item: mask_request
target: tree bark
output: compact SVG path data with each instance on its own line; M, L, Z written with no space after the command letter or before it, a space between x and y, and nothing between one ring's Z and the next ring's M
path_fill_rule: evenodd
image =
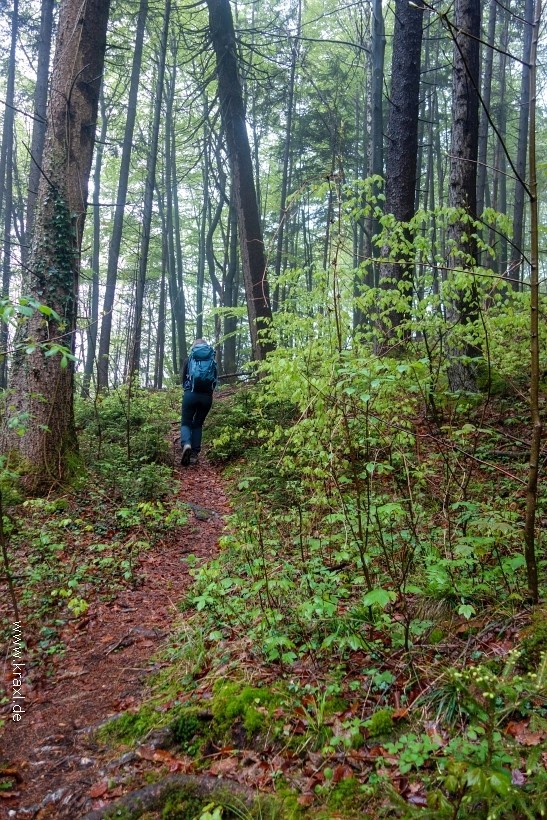
M541 0L536 0L529 61L530 73L529 159L530 179L530 207L531 243L530 284L531 300L530 333L531 364L530 369L531 382L530 389L531 437L525 521L525 555L529 593L533 601L536 605L539 600L538 570L535 547L535 526L537 507L538 481L540 466L542 431L542 423L540 411L540 380L541 376L540 363L539 314L540 307L539 298L540 285L539 272L539 222L538 187L536 161L536 89L537 55L542 6Z
M454 24L450 24L454 39L453 59L452 128L449 191L449 205L476 219L477 204L478 106L480 15L480 0L456 0ZM461 219L456 219L449 229L450 253L449 265L456 277L461 270L470 270L476 262L477 256L476 245L468 225ZM479 351L474 343L468 341L462 350L453 350L448 375L451 390L476 391L476 382L473 368L465 361L465 357L476 357ZM474 275L470 271L471 282L464 288L459 288L457 299L451 311L462 325L472 325L478 318L479 307L477 290Z
M19 9L18 0L14 0L12 15L10 48L8 70L0 163L0 212L4 218L2 268L2 294L5 298L9 296L11 272L11 236L13 196L13 153L14 131L14 99L16 56L16 50L19 22ZM0 329L0 388L4 389L7 385L7 355L8 333L7 325L3 323Z
M509 46L509 11L501 9L501 25L500 52L498 56L498 67L496 73L498 84L498 98L496 116L497 135L494 156L494 168L492 198L492 206L494 210L502 214L506 214L507 198L506 192L507 188L506 159L507 106L506 98L507 76L507 54ZM495 258L488 261L487 266L500 273L507 268L507 239L492 229L489 238L489 244L495 251Z
M107 272L97 367L97 390L108 389L110 347L112 324L112 313L114 304L124 216L128 187L130 163L133 144L133 138L137 107L139 83L141 68L145 27L148 10L148 0L140 0L140 4L137 22L127 109L127 117L125 127L118 187L107 267Z
M525 192L526 159L528 142L528 127L530 107L530 67L528 61L531 50L532 37L534 20L534 0L525 0L523 48L523 59L521 79L520 103L517 150L516 161L515 165L518 177L515 183L515 189L513 219L513 234L509 266L506 275L510 280L513 289L518 290L520 286L523 251L524 212Z
M228 244L228 262L224 285L224 307L237 307L239 261L237 247L237 214L231 201L229 215ZM236 339L238 319L232 315L226 315L224 319L224 345L223 356L224 372L233 373L237 371L236 356Z
M108 125L108 121L102 86L100 98L101 118L101 130L95 156L95 163L93 185L93 251L91 261L92 280L91 285L90 312L87 331L87 349L81 393L83 397L89 397L90 386L95 364L98 327L99 299L100 250L101 242L100 186L101 179L103 155Z
M386 162L386 191L385 212L394 215L398 223L407 224L414 215L416 192L421 50L423 28L422 21L422 11L404 0L396 0L395 19ZM413 263L409 261L386 262L381 265L381 286L399 292L399 298L409 307L394 307L389 314L389 320L383 330L383 335L390 339L396 338L396 329L409 321L413 282ZM407 257L406 248L396 248L398 260ZM384 256L389 257L393 250L387 246L384 250ZM405 229L403 240L412 241L409 232ZM408 341L410 332L407 326L402 337Z
M272 317L266 268L266 260L248 135L239 70L233 21L229 0L207 0L210 34L216 57L219 99L231 170L235 204L238 217L241 257L247 303L253 360L261 361L272 348L274 344L268 336Z
M34 97L34 117L31 142L31 161L29 173L25 236L22 248L22 264L26 265L28 258L28 244L31 240L33 229L35 204L40 178L40 169L46 130L46 119L49 73L53 24L53 12L55 0L42 0L36 83Z
M56 311L57 316L36 312L19 328L10 384L11 394L3 437L4 449L16 453L27 472L27 487L32 490L41 490L66 477L71 455L77 448L73 412L74 365L42 347L56 341L73 351L82 235L87 204L88 185L94 144L100 83L103 69L109 8L109 0L88 0L84 6L77 0L65 0L61 6L55 57L53 65L42 171L36 206L34 234L24 291ZM16 419L24 419L27 429L23 436L18 436L12 426Z
M487 112L490 112L492 84L494 49L498 5L497 0L491 0L489 7L488 27L487 38L488 47L486 47L481 69L483 79L481 96L483 102L479 125L478 146L477 192L477 216L481 216L485 207L488 175L487 171L489 122Z
M296 29L294 37L291 41L291 62L286 105L286 127L283 150L281 187L280 198L279 221L277 231L277 241L275 263L276 293L278 293L277 281L281 274L283 268L285 223L287 218L287 198L289 182L289 168L292 140L292 130L297 62L299 57L300 47L302 1L298 0Z
M370 63L371 67L369 120L369 142L368 169L367 176L384 176L384 107L383 103L384 91L384 68L386 41L384 17L384 13L381 0L372 0L372 29ZM378 286L379 278L378 264L372 260L378 256L378 249L372 242L373 236L379 232L379 222L374 216L370 216L365 223L365 241L364 254L366 258L371 260L367 282L370 287Z
M159 53L158 76L156 86L156 95L148 158L143 211L142 232L135 298L135 320L127 376L129 380L139 372L141 348L142 318L152 218L154 189L159 139L165 70L171 7L171 0L166 0Z

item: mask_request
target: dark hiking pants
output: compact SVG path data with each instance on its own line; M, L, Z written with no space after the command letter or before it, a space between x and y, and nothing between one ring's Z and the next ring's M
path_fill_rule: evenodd
M189 390L185 390L183 395L181 419L181 445L190 444L193 452L197 453L201 451L202 431L203 424L212 405L213 397L211 393L199 393Z

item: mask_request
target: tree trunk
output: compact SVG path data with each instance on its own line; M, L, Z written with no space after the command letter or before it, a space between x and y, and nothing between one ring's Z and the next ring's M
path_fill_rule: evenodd
M203 292L205 276L206 254L206 238L208 213L210 209L209 201L210 197L209 190L209 170L210 132L207 117L208 102L205 95L203 107L203 148L201 152L202 164L202 189L203 197L199 225L199 233L198 256L196 278L196 338L203 338Z
M498 83L498 102L496 108L496 125L497 129L496 146L494 153L494 169L492 199L492 206L495 211L506 214L506 160L505 147L507 124L506 82L507 68L507 52L509 45L509 13L505 10L500 10L502 28L500 46L501 51L498 56L498 68L496 72ZM495 259L490 258L487 266L500 273L507 268L507 242L504 236L491 229L489 239L489 244L495 251Z
M34 97L34 115L31 144L31 160L29 174L25 232L26 238L22 246L22 256L23 266L28 262L28 246L32 236L36 198L40 179L40 169L46 130L46 119L49 73L53 24L53 12L55 0L42 0L36 83Z
M166 59L171 8L171 0L166 0L160 46L158 72L155 103L148 159L143 211L142 232L135 298L135 318L132 343L129 359L128 376L129 380L139 372L141 344L143 306L151 228L156 167L158 150Z
M110 346L112 324L112 313L114 304L125 207L127 196L130 164L137 107L139 83L141 68L144 36L148 7L148 0L140 0L140 4L137 22L128 100L118 187L107 267L107 272L97 367L97 390L108 389Z
M384 14L381 0L372 0L372 24L371 53L370 57L371 67L369 122L369 139L368 176L384 176L384 150L383 146L384 132L384 110L383 105L384 87L384 68L386 41L384 18ZM364 253L365 257L371 260L367 284L372 287L377 286L379 281L378 267L377 263L372 261L378 254L378 249L372 242L373 236L379 232L379 226L377 218L372 216L366 219L365 228L365 244Z
M186 329L186 308L183 284L184 275L183 268L182 243L180 221L180 213L178 196L174 122L166 125L171 127L171 139L172 143L171 152L172 163L174 234L174 240L176 263L176 277L175 282L176 292L171 307L177 330L178 363L175 372L175 378L181 381L183 365L188 353Z
M485 53L481 68L481 72L483 79L482 92L481 96L483 101L479 124L478 147L477 190L477 216L481 216L485 207L487 182L488 142L489 123L488 116L490 109L492 85L494 47L498 4L496 0L491 0L489 7L489 13L487 39L488 47L485 48Z
M168 234L166 222L162 222L164 227L162 241L162 258L160 288L160 296L159 300L155 358L154 377L153 385L155 389L163 389L163 383L164 360L165 350L166 318L166 277L168 270L169 257L168 242Z
M295 35L291 42L291 63L289 81L287 93L286 116L286 130L284 140L280 199L279 222L277 232L277 242L275 262L276 294L278 290L277 282L282 271L283 263L283 255L287 202L289 179L289 166L291 151L293 114L294 110L294 100L297 62L299 57L300 45L302 2L298 0L297 19Z
M224 307L237 307L238 285L238 274L239 262L237 248L237 216L234 205L230 203L230 209L228 239L228 262L224 288ZM224 343L223 360L225 373L235 373L237 368L236 351L237 317L227 314L224 318Z
M11 237L13 194L13 154L14 132L14 102L16 51L19 23L19 11L18 0L14 0L12 15L10 50L9 56L5 106L0 163L0 212L4 218L2 269L2 297L9 297L11 270ZM0 389L7 387L7 361L8 327L3 322L0 331Z
M451 27L454 43L453 89L452 96L452 133L449 190L449 206L459 210L476 219L477 200L476 195L478 144L478 101L480 17L480 0L455 0L455 19ZM451 247L449 264L455 277L459 271L472 269L477 257L476 245L468 226L463 220L457 219L448 230ZM448 375L451 390L477 390L474 369L461 357L476 357L479 352L475 344L469 340L461 350L453 350ZM478 318L478 297L474 274L470 272L471 283L459 290L457 300L452 311L462 325L472 325Z
M540 307L539 246L539 221L538 188L536 161L536 121L537 57L542 8L541 0L536 0L533 27L528 63L530 68L529 158L530 180L530 222L531 230L530 279L531 308L530 323L530 346L531 350L530 381L531 441L528 475L525 523L525 555L528 585L531 598L536 605L539 601L539 583L535 544L536 540L535 526L537 509L538 481L540 468L542 431L542 422L540 408L540 381L541 377L540 360L539 315Z
M531 48L534 19L534 0L525 0L523 50L523 59L521 79L520 103L517 150L515 167L518 177L515 183L515 189L513 219L513 234L509 267L506 273L514 290L518 290L520 285L523 250L524 209L525 195L526 158L528 142L528 126L530 106L530 67L528 63Z
M404 0L396 0L391 83L386 162L386 191L385 212L394 215L398 223L408 223L414 215L416 192L420 77L422 31L422 11ZM389 339L396 338L396 328L408 323L412 296L413 278L413 265L410 259L404 263L387 262L381 265L381 283L383 288L399 290L399 298L409 307L396 307L390 311L388 324L382 329ZM405 248L396 248L397 260L406 257ZM403 336L406 341L409 337L410 331L406 326ZM393 249L385 248L384 255L388 258ZM412 238L406 230L404 238L410 242Z
M72 453L77 449L73 413L74 370L72 362L43 349L53 341L73 351L75 329L81 242L86 210L88 185L94 143L100 83L103 69L109 6L109 0L90 0L83 6L75 0L66 0L61 4L56 50L53 66L45 145L35 216L35 225L25 289L28 294L56 311L56 315L36 311L19 329L10 385L12 394L4 430L4 449L16 452L27 471L27 486L32 490L42 489L65 477ZM12 426L16 419L24 419L27 429L23 436L18 436Z
M248 136L239 71L233 22L229 0L207 0L210 32L216 56L219 100L232 176L232 184L238 220L242 266L245 285L253 359L261 361L273 347L273 342L268 337L272 318L266 269L266 261Z
M93 371L95 364L98 321L99 298L100 249L101 241L100 187L103 156L108 124L106 113L104 97L102 86L100 98L101 118L101 130L95 156L95 163L93 183L93 250L91 262L92 281L91 286L90 313L88 318L86 359L81 393L83 397L89 397L89 392Z

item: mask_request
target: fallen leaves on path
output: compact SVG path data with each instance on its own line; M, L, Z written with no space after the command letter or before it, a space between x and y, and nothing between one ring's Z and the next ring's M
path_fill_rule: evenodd
M28 671L31 683L26 690L27 714L18 726L7 720L3 731L1 760L7 764L0 771L0 778L5 785L10 777L16 787L0 791L5 812L42 812L43 817L76 818L94 799L113 798L123 791L106 775L109 762L94 742L88 730L143 699L150 673L157 668L153 657L180 616L177 605L183 598L192 581L184 557L193 553L198 563L210 559L215 553L228 507L221 483L214 469L204 460L199 466L180 472L179 503L188 504L188 523L169 530L136 558L135 572L140 581L133 587L129 584L106 596L89 589L88 609L84 616L65 622L60 635L65 647L64 655L52 655L45 677L43 667L35 663ZM192 764L189 758L173 756L169 751L142 746L136 754L141 763L159 765L171 772L191 772ZM37 660L37 635L27 635L26 639ZM11 675L9 667L5 663L4 680L7 691ZM120 534L113 529L100 536L106 541ZM83 520L82 506L75 497L72 502ZM196 516L195 509L208 512Z

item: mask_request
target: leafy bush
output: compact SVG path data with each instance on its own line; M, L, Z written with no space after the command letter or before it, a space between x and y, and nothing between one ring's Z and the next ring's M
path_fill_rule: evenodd
M178 407L175 411L175 394L164 392L154 393L134 387L124 386L98 397L96 401L80 400L77 404L76 421L79 428L81 448L87 463L93 469L97 469L114 492L127 502L157 500L172 494L176 485L169 466L170 456L169 439L172 421L178 418Z

